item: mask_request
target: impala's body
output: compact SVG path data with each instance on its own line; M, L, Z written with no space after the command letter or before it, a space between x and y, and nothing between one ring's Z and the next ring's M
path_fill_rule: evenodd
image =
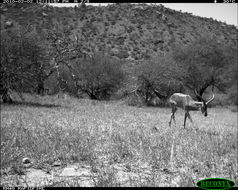
M196 111L200 110L201 107L203 103L202 102L198 102L193 100L190 95L188 95L180 93L174 93L170 98L169 100L170 104L173 104L184 109L185 110L187 109Z
M191 96L186 94L179 93L175 93L169 98L169 102L171 106L172 110L172 112L169 124L171 126L172 119L173 119L175 123L175 115L174 115L177 110L177 106L178 107L182 108L185 112L184 124L184 128L185 128L187 116L189 118L192 123L192 119L189 113L189 111L197 111L201 110L205 117L207 116L207 105L214 99L214 95L213 93L213 97L208 101L207 102L200 96L195 91L196 95L201 98L202 102L197 101L193 100Z

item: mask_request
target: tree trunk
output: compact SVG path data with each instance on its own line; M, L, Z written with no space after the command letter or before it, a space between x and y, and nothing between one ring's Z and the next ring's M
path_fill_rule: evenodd
M12 97L11 99L9 92L8 94L8 90L6 89L2 96L3 103L9 103L9 104L13 103Z
M87 94L89 95L90 99L94 100L98 100L97 96L93 93L88 92Z
M148 106L149 103L149 93L147 88L146 93L145 101Z
M44 82L38 82L36 90L37 94L43 96L44 94L45 89L44 88Z

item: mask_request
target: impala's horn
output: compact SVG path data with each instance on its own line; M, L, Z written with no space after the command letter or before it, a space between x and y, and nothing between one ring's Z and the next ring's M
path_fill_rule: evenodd
M215 97L214 92L212 96L206 103L206 105L207 105L214 100Z

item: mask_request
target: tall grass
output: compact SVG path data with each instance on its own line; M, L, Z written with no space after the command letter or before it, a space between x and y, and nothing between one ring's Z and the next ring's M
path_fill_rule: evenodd
M33 167L37 169L51 170L54 162L59 161L65 166L76 163L90 167L90 176L93 186L195 186L196 181L206 177L225 177L238 182L237 171L237 115L227 109L219 109L213 108L209 109L209 117L205 118L197 112L191 113L194 122L183 129L182 125L183 119L183 112L179 110L176 116L177 126L168 127L168 122L170 115L170 109L164 108L138 108L127 106L119 102L100 102L80 99L59 99L52 97L39 97L35 100L30 100L36 104L2 105L1 114L1 173L6 176L11 174L16 176L26 174L21 162L23 157L29 157L34 160ZM53 186L81 186L76 177L73 184L66 180L47 184ZM1 185L15 185L22 182L5 177ZM58 106L48 107L51 102Z

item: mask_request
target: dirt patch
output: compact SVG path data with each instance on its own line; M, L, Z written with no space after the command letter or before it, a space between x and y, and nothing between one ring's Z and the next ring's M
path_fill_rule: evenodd
M30 168L26 169L24 175L6 175L2 176L2 185L5 186L16 184L17 186L21 186L28 187L26 186L35 187L50 186L85 187L103 186L106 181L109 180L116 181L117 186L148 186L148 179L154 178L153 185L160 186L172 186L168 183L173 175L160 171L152 171L152 169L147 163L133 163L130 168L129 166L124 164L118 164L107 166L103 169L99 171L93 172L91 167L79 164L66 165L68 167L56 167L49 171L44 171L40 169ZM178 183L178 178L174 178L176 182L172 185L176 187ZM109 172L112 175L108 175ZM161 180L155 180L159 178Z

